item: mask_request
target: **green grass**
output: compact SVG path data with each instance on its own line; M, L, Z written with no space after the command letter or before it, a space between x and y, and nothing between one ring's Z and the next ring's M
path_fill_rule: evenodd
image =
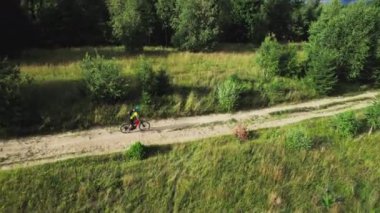
M21 72L34 77L37 81L60 80L76 80L81 79L79 63L88 51L91 55L96 53L103 55L107 58L116 58L118 63L122 64L125 75L132 75L134 68L138 62L139 57L144 56L149 59L155 68L167 68L170 74L173 78L174 85L189 86L197 85L200 86L206 86L225 77L235 73L253 79L258 73L258 68L254 61L255 53L253 48L248 51L249 44L244 51L240 48L236 52L227 46L227 51L223 51L223 46L220 51L211 53L201 53L179 52L172 48L146 47L142 54L132 55L125 53L122 47L73 48L46 50L30 50L24 53L24 56L19 60Z
M380 142L380 131L368 137L365 133L353 139L343 139L336 135L331 126L331 119L326 118L306 122L293 126L259 131L254 138L247 142L240 142L232 136L214 138L187 144L158 147L148 147L148 157L141 161L129 161L121 154L76 159L45 165L9 171L0 171L0 212L24 211L55 212L99 211L124 212L168 212L175 211L222 212L226 211L273 212L325 212L329 210L337 212L380 212ZM285 150L284 145L285 133L290 129L302 126L314 140L314 146L310 151L300 150Z

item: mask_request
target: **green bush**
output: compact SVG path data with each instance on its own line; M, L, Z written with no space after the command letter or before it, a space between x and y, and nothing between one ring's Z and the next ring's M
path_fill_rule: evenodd
M20 72L18 67L13 65L6 60L1 60L0 63L0 122L0 127L10 126L17 118L21 110L20 106L21 102L21 94L20 89L22 82L22 80L20 76Z
M300 149L308 150L312 148L313 144L313 140L308 134L306 130L302 128L295 128L288 130L287 134L286 132L285 145L286 149L293 150L302 150Z
M365 119L367 123L368 126L372 129L380 129L380 100L377 100L374 104L367 109L365 115Z
M365 72L373 72L373 65L378 64L378 56L376 56L376 51L379 47L380 31L380 12L378 7L372 6L364 1L358 1L347 6L342 6L340 1L335 1L324 6L321 17L313 24L310 30L310 36L309 40L311 45L316 47L312 50L327 51L332 51L336 52L334 59L337 63L329 64L329 68L335 71L339 79L344 79L357 80ZM310 60L314 63L319 63L320 57L311 57ZM313 51L310 56L313 56Z
M325 95L329 94L334 91L338 81L337 77L336 64L337 54L334 50L319 48L314 45L309 45L308 47L310 62L309 60L307 75L313 84L313 85L317 92L321 95Z
M263 70L266 78L269 78L273 76L281 74L280 73L280 61L282 48L281 46L274 37L275 36L267 36L261 45L258 51L258 54L256 60L258 64Z
M81 67L85 84L90 94L94 100L99 101L112 102L116 101L121 100L126 96L128 90L128 86L126 80L122 75L121 68L114 60L107 60L100 56L92 57L87 54L81 63Z
M333 125L339 135L346 138L351 138L355 136L358 132L360 127L360 123L356 117L354 112L347 112L345 113L339 114L333 121Z
M145 146L140 142L136 142L127 150L125 154L127 159L134 160L142 160L146 157L147 147Z
M303 77L304 75L306 64L306 60L303 60L298 57L298 47L294 45L289 44L285 46L283 46L283 50L282 55L280 59L280 63L282 72L280 74L281 76L290 77Z
M267 79L274 76L299 77L303 76L303 66L302 62L298 60L297 53L297 47L290 45L282 45L278 43L274 36L267 36L258 51L258 54L256 60L259 65L263 70Z
M221 110L225 111L230 112L236 109L238 105L240 99L240 95L243 89L240 81L237 77L233 76L231 76L220 85L217 89L217 93L219 106Z

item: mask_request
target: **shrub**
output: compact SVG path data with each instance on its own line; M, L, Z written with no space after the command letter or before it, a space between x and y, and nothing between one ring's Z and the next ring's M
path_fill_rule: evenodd
M240 124L236 126L233 131L234 131L234 133L235 137L239 139L241 141L245 141L249 139L249 133L246 127Z
M339 135L343 137L347 137L349 138L353 137L358 133L360 125L354 113L355 112L345 112L347 113L343 113L337 116L336 117L333 122L333 125Z
M276 75L280 76L293 77L301 77L303 73L302 72L303 66L302 62L298 61L297 50L296 46L288 45L284 46L278 43L274 36L267 36L258 51L257 62L264 72L267 79L271 77Z
M128 86L124 77L121 72L121 67L113 60L107 60L100 56L92 57L87 54L81 63L81 68L83 73L83 77L85 84L93 99L97 101L102 101L111 102L123 99L127 92Z
M321 95L326 95L331 93L335 88L337 84L337 78L336 63L337 53L334 51L328 49L324 49L318 48L314 45L309 45L309 54L310 60L308 66L309 66L307 74L317 92Z
M256 58L258 65L263 69L266 78L270 78L271 76L278 75L280 72L280 65L281 51L282 47L281 46L274 37L275 36L267 36L261 45L258 51L257 60Z
M20 112L21 96L20 88L22 81L18 67L11 64L6 60L2 60L0 63L0 122L0 127L8 126L16 120L16 118Z
M224 111L230 112L234 110L238 105L240 99L240 95L242 90L241 82L240 81L237 77L233 76L231 76L225 81L217 88L217 92L219 107Z
M281 70L280 74L281 76L292 77L303 77L304 73L305 62L298 58L298 49L296 46L288 44L289 45L283 46L282 56L281 54L280 63Z
M365 119L367 123L367 124L371 129L380 129L380 100L377 100L374 104L367 109L365 115Z
M300 149L308 150L312 148L313 144L313 140L307 133L305 129L301 128L295 128L288 130L287 134L286 132L285 145L286 149L293 150L302 150Z
M125 154L127 159L134 160L142 160L146 157L147 147L145 146L140 142L136 142L127 150Z

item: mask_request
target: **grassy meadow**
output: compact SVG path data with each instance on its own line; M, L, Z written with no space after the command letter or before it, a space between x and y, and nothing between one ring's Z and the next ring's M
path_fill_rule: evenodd
M380 132L376 132L369 136L366 130L353 138L344 138L337 135L331 123L332 118L323 118L285 127L265 130L253 133L250 141L242 142L231 136L213 138L186 144L156 147L148 147L148 154L145 160L127 160L123 154L119 154L82 158L27 168L0 172L0 212L24 211L64 212L91 211L122 212L178 212L182 211L197 212L249 211L249 212L380 212ZM311 150L289 150L284 147L285 136L288 131L300 127L304 128L314 139L314 144Z
M92 47L74 48L44 50L38 49L25 51L20 61L21 72L32 77L37 81L78 80L82 78L79 63L88 52L91 55L99 54L108 58L115 58L119 64L123 66L123 71L127 76L134 75L134 71L138 62L140 57L146 57L152 64L155 69L163 68L167 70L172 78L174 85L189 86L208 86L232 74L238 74L245 78L256 78L260 73L255 61L255 48L250 45L227 45L220 47L219 51L207 53L202 53L180 52L172 48L156 47L146 47L142 54L127 54L122 46L116 47L102 47L96 48Z
M148 60L156 71L163 69L168 72L173 89L171 93L160 98L146 117L153 118L187 116L221 112L216 101L216 88L228 77L235 74L248 85L248 89L244 93L237 109L242 110L258 108L286 102L298 102L319 97L310 83L303 79L280 77L274 77L268 80L264 80L263 73L256 62L256 49L253 45L241 44L225 44L219 46L215 52L198 53L182 52L172 48L156 47L145 47L142 54L126 54L123 47L93 47L50 49L37 49L25 51L20 59L16 61L19 65L22 75L27 76L31 79L31 83L26 85L22 93L25 97L28 112L17 126L1 131L0 135L5 136L39 134L87 128L94 126L114 125L122 122L126 119L128 110L133 106L140 104L141 93L136 82L136 69L142 56ZM124 101L112 103L101 103L92 101L83 85L80 63L87 52L91 55L99 54L109 59L113 58L116 62L122 66L123 73L129 81L130 88L128 92L128 96ZM357 85L349 84L349 87L342 86L342 93L349 91L358 91L362 89ZM290 44L298 47L298 59L303 61L306 57L301 44Z

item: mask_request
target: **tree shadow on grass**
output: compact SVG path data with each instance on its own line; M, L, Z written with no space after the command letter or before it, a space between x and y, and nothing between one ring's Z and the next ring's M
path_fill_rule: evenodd
M177 94L181 95L184 99L192 92L196 93L198 95L205 95L209 94L212 90L212 88L203 86L184 86L174 85L172 88L171 93L173 94Z
M70 48L48 49L33 49L25 51L20 58L14 61L27 65L65 65L65 64L78 62L82 60L86 54L93 55L97 55L103 56L108 59L114 58L117 59L136 59L141 56L152 57L166 57L170 54L176 52L175 50L166 48L148 48L143 51L139 52L131 53L125 52L124 47L79 47L77 48Z
M6 138L23 137L33 135L42 135L74 130L81 130L88 129L95 126L106 126L119 124L126 118L116 117L124 105L125 106L131 107L137 103L140 94L135 94L135 89L131 90L129 96L121 101L116 101L111 103L97 102L92 100L81 80L61 80L55 81L34 82L23 86L22 91L22 103L20 107L20 115L16 122L12 123L7 127L5 132L0 135L1 138Z

